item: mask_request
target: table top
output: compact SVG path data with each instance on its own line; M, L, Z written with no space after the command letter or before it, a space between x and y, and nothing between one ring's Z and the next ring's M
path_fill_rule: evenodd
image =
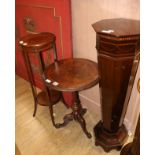
M29 34L25 36L20 39L19 44L21 45L25 48L31 49L35 49L36 50L31 52L33 52L37 51L40 52L40 48L42 50L50 45L54 42L55 42L56 38L57 37L53 34L49 32L40 32L42 33L33 34Z
M78 91L87 89L93 86L98 83L99 79L97 63L94 62L90 60L81 58L70 58L72 59L67 59L61 60L47 67L44 72L45 80L48 86L49 86L53 89L60 91Z

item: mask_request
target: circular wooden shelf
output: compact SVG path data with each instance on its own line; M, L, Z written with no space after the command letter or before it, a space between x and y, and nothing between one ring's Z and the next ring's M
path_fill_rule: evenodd
M27 35L21 38L21 41L20 39L19 44L25 48L27 50L25 51L32 52L41 52L50 48L51 48L53 43L55 43L56 37L54 34L47 32L41 32L43 33L31 34Z
M51 65L45 69L44 74L46 78L46 82L52 89L60 91L79 91L87 89L97 84L99 80L98 70L97 65L98 64L90 60L81 58L74 58L72 59L67 59L61 60Z
M48 99L45 91L40 91L42 92L39 92L37 96L38 104L44 106L48 106ZM60 92L52 90L50 90L51 96L51 101L54 105L55 104L60 100L61 94Z

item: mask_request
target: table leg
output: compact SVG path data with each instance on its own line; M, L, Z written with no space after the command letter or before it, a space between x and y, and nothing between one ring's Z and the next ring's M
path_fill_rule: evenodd
M36 98L35 99L34 106L34 110L33 117L35 117L37 111L37 107L38 103L36 102L38 102Z
M72 112L70 113L65 115L63 119L63 123L59 123L59 127L57 128L60 128L66 126L69 122L74 120L74 112ZM83 108L82 107L80 103L79 97L77 98L79 105L79 110L78 110L81 116L82 116L86 113L87 109ZM61 94L62 101L66 106L67 104L64 99L63 94Z
M53 105L51 101L51 96L50 91L47 87L46 89L46 93L48 97L49 108L51 117L52 123L55 128L60 128L61 126L61 124L59 123L55 123L55 119L53 113L54 115L53 110Z
M33 117L35 117L37 109L37 103L38 105L37 101L38 102L36 97L37 95L37 91L34 85L35 85L35 81L34 80L32 68L28 54L27 52L26 54L26 50L25 52L23 48L22 52L26 67L28 76L30 83L30 85L31 87L34 100L34 110Z
M86 127L86 123L81 113L82 109L82 104L81 106L78 92L75 92L74 95L75 102L73 107L73 111L74 119L79 122L79 123L81 126L81 127L88 138L91 138L92 137L90 133L87 131Z

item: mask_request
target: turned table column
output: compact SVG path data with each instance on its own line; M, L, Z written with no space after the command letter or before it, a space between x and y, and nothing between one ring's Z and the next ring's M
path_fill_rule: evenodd
M95 144L102 146L104 150L108 152L112 149L120 149L123 144L125 139L126 139L127 133L126 129L122 122L123 122L122 113L124 110L125 102L128 86L131 80L131 70L133 67L134 61L136 56L139 55L140 29L139 31L139 21L127 19L106 19L93 24L93 27L96 32L96 47L98 54L98 66L99 72L101 79L99 83L101 100L101 109L102 117L100 122L96 125L94 129L95 135Z

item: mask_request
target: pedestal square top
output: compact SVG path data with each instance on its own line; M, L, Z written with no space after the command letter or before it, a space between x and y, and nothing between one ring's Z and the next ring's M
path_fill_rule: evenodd
M120 18L117 18L113 19L105 19L97 22L92 25L95 31L98 33L110 36L117 37L133 36L137 35L136 36L140 34L140 21L138 20L128 19Z

